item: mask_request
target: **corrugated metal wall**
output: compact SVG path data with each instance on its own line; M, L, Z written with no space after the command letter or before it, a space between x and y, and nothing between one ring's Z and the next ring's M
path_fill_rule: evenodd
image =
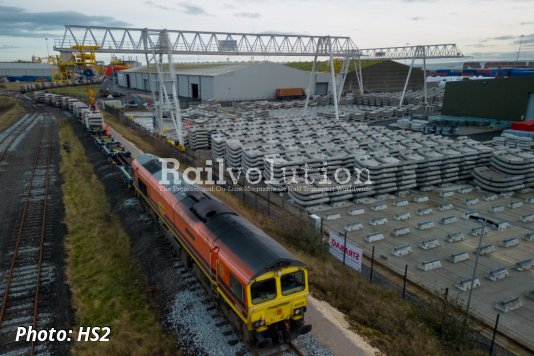
M522 120L526 113L528 102L529 94L534 92L534 77L519 77L515 78L505 78L482 80L472 80L456 82L446 83L442 114L446 115L461 116L469 116L505 120Z

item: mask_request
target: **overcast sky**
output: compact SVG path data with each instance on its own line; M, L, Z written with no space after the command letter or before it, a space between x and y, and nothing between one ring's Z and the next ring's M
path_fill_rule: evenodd
M534 0L452 0L448 1L428 0L221 0L182 1L156 0L109 0L71 1L49 0L0 0L0 61L9 61L19 59L30 60L32 54L46 56L47 50L45 38L49 38L49 46L52 53L53 39L62 37L64 24L140 27L231 32L281 32L323 35L350 36L359 48L367 48L413 44L456 43L466 55L473 55L477 59L516 59L520 36L524 34L521 58L534 60Z

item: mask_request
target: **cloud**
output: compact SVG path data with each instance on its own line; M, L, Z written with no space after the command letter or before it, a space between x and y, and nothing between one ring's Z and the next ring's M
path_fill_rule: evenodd
M54 32L63 30L65 24L78 25L101 26L126 26L129 24L109 16L98 16L88 15L74 11L30 12L23 8L0 5L0 36L23 37L53 37L58 35L53 33Z
M419 21L424 19L424 17L420 17L417 16L413 17L409 20L415 21Z
M181 6L183 12L190 15L208 15L207 13L202 7L194 5L190 5L185 3L183 3L179 6Z
M145 0L144 3L150 6L161 9L169 11L170 10L172 11L177 10L172 8L153 2L155 1L149 0Z
M484 48L495 47L495 45L491 45L482 43L478 43L474 44L470 44L464 45L467 47L480 48Z
M254 19L256 19L260 17L261 15L260 13L254 12L243 12L239 13L235 13L234 16L239 17Z
M3 44L4 45L0 46L0 50L4 50L17 49L21 47L15 45L11 45Z
M516 44L522 43L522 45L529 45L534 44L534 34L530 34L528 35L524 35L522 39L522 40L516 36L516 40L513 42Z
M490 38L488 39L490 40L510 40L515 38L517 36L507 35L503 35L501 36Z
M523 26L526 25L534 25L534 21L529 21L531 22L522 22L519 24Z

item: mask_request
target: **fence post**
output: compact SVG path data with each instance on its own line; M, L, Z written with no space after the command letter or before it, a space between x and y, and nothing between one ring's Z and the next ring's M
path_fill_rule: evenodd
M495 341L497 330L499 322L500 317L500 313L498 313L496 319L495 325L493 330L493 334L490 348L489 352L489 356L491 356L493 352Z
M347 236L347 231L344 231L343 234L344 238L343 255L343 266L345 266L346 252Z
M375 245L373 245L372 250L371 262L370 275L370 282L372 283L373 276L374 264L375 249Z
M449 288L447 287L445 290L444 300L443 311L445 312L448 301Z
M268 215L269 217L270 215L270 191L268 188L267 193L268 195L267 199Z
M406 264L405 267L404 275L403 280L403 284L402 297L404 300L405 296L406 287L407 279L407 274L408 264Z

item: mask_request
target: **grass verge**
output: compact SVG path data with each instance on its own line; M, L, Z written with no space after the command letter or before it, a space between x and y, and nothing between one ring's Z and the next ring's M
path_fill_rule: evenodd
M95 95L98 95L99 91L101 87L100 84L92 84L90 85L83 85L54 88L48 89L49 92L57 94L66 95L82 99L87 102L89 98L89 90L93 88Z
M92 166L88 161L84 149L69 123L66 119L60 125L60 143L69 142L71 149L70 153L63 150L60 168L63 179L62 188L65 206L65 222L68 229L66 244L68 254L66 271L71 291L77 326L109 326L111 329L110 342L79 342L74 344L73 353L87 355L147 355L151 354L164 355L176 355L178 351L169 335L165 334L158 321L156 311L152 309L143 293L144 285L141 268L130 255L129 238L122 228L118 218L113 215L103 187L93 171Z
M26 111L18 99L6 96L0 96L0 132L1 132L10 126L20 118Z
M213 192L213 194L285 246L298 256L310 267L310 285L314 296L324 300L341 311L346 315L351 326L374 346L389 355L449 355L453 354L472 355L481 355L485 354L477 345L469 332L463 333L462 315L449 306L444 305L438 298L430 295L424 302L417 305L402 299L395 290L375 284L371 284L359 274L347 268L342 267L340 263L323 250L319 242L320 238L316 233L310 230L307 222L301 222L288 219L276 219L245 205L242 199L227 192ZM116 130L128 139L132 138L137 145L145 151L158 154L162 143L155 144L111 116L108 121Z
M293 68L307 71L311 71L313 66L313 61L303 61L299 62L290 62L285 64ZM316 65L316 72L330 72L330 65L328 60L325 61L318 61ZM362 60L361 63L362 69L373 65L381 62L384 60ZM334 63L335 72L340 73L342 69L342 61L336 60ZM354 71L356 66L352 63L348 71Z

